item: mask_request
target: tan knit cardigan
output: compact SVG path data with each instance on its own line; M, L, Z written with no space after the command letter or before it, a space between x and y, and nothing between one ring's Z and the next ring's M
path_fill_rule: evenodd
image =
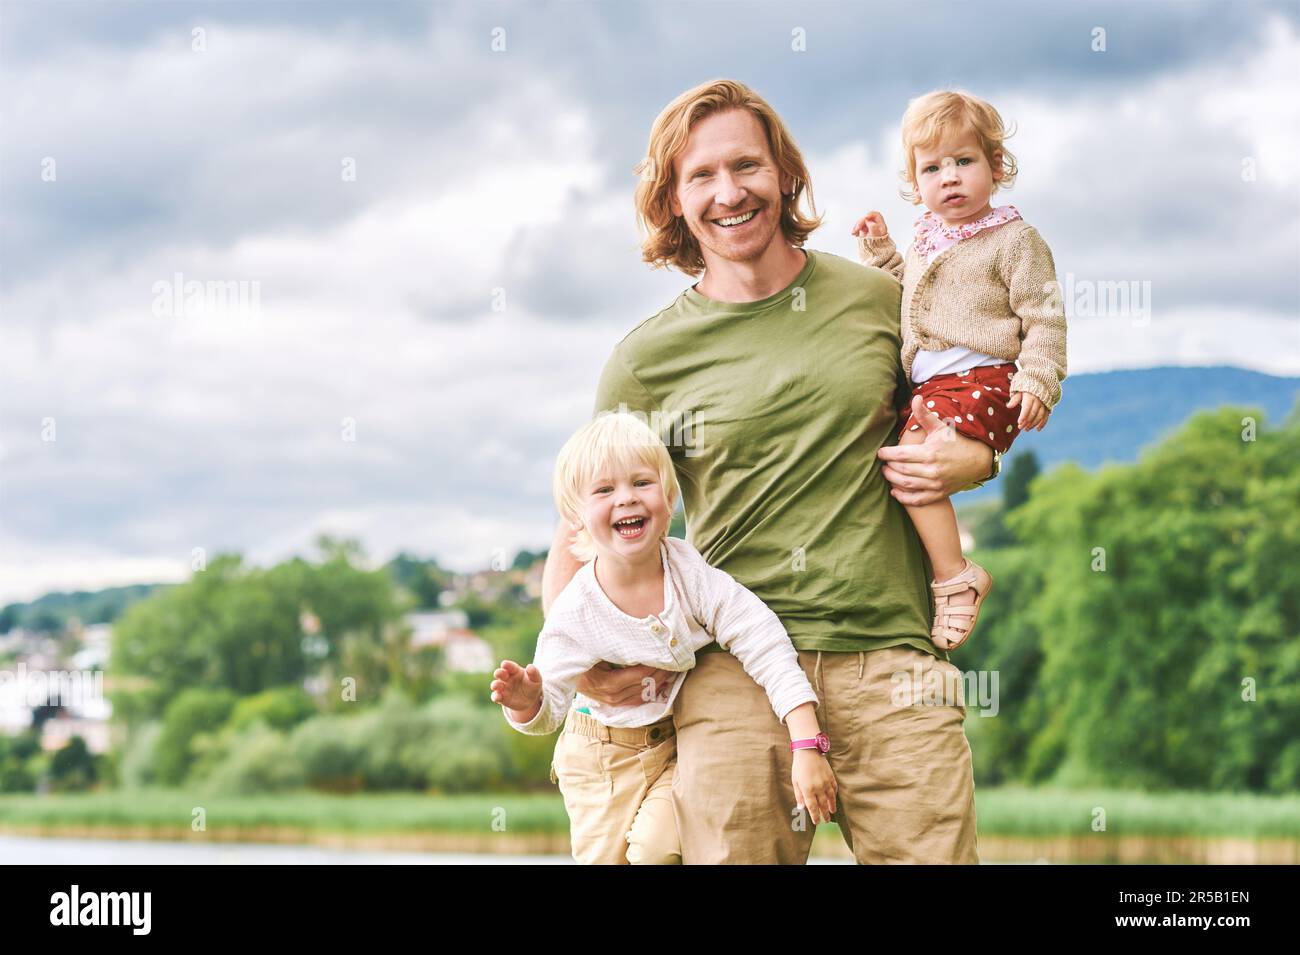
M858 238L860 262L887 270L902 282L902 362L910 382L916 351L962 346L1007 361L1018 360L1020 368L1012 378L1010 390L1033 394L1051 408L1061 399L1060 383L1066 376L1066 320L1051 251L1036 230L1018 219L965 238L944 250L929 264L910 242L904 260L889 236Z

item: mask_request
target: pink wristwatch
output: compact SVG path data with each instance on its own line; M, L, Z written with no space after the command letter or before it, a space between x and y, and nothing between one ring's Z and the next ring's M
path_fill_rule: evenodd
M816 737L797 740L790 742L790 747L792 752L802 749L815 749L825 756L829 751L830 745L828 736L823 733L819 733Z

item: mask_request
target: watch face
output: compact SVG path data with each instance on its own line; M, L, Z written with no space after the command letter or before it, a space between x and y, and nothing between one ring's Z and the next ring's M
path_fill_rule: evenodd
M819 734L816 738L819 750L823 754L828 753L830 746L828 737L824 734Z

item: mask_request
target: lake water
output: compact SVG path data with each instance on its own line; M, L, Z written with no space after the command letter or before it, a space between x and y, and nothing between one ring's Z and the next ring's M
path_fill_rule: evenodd
M141 864L254 865L516 865L520 864L559 865L574 864L568 856L466 854L335 849L308 845L233 843L202 845L181 842L81 839L0 835L0 864L123 865ZM814 859L809 864L847 864L839 860Z

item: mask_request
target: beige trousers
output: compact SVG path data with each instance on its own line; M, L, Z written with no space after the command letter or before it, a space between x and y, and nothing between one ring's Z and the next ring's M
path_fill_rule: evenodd
M570 821L572 853L576 862L584 864L679 864L681 859L671 795L676 759L676 739L671 716L647 727L610 729L589 715L571 708L556 746L552 767L552 780L558 782Z
M972 757L963 727L966 707L959 702L913 702L907 693L919 677L928 686L940 681L960 687L960 671L951 663L906 645L863 652L798 651L799 661L820 700L818 720L831 742L829 759L838 784L836 821L857 863L978 863ZM684 864L748 863L803 864L807 860L815 828L804 812L795 814L788 729L774 716L766 695L730 653L700 653L673 706L680 759L671 789Z

